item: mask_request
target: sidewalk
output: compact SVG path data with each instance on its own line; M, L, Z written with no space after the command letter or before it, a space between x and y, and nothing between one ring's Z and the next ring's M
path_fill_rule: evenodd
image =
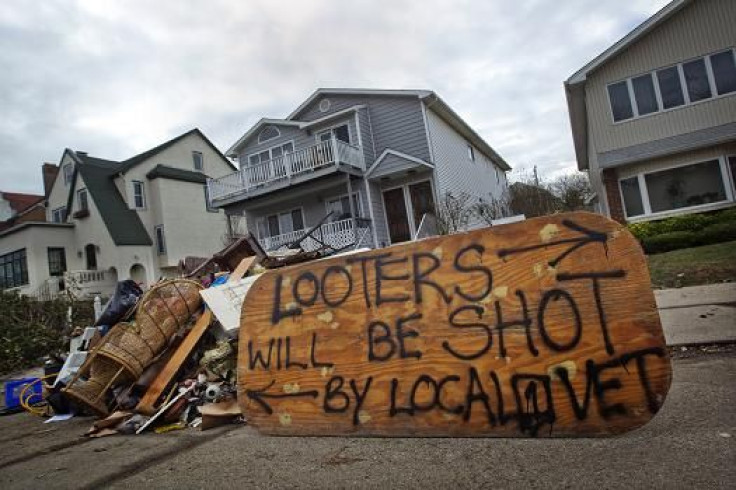
M677 289L655 290L655 296L666 340L668 345L681 345L732 342L736 342L736 283L723 283L711 285L687 287Z

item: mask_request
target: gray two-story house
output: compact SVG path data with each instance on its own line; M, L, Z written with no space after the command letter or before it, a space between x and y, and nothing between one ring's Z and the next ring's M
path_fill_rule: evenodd
M237 161L240 171L208 181L209 195L213 206L224 208L228 216L244 216L247 230L257 236L264 248L272 250L294 241L316 226L315 235L335 248L348 246L376 248L416 239L424 227L422 221L448 193L456 197L465 196L467 206L481 199L501 199L507 190L506 172L511 167L434 92L423 90L318 89L285 119L262 119L244 134L225 154ZM478 219L471 219L466 227L480 226ZM317 245L304 242L305 249Z
M681 214L712 211L736 205L736 0L674 0L571 76L565 84L578 168L587 171L597 194L600 211L622 222L654 220Z

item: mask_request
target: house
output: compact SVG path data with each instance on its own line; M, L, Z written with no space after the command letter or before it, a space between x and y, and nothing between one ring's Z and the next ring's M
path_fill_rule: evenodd
M6 192L0 191L0 231L11 227L16 223L26 221L45 220L44 195L18 193Z
M436 205L448 194L469 196L468 203L478 199L502 198L507 190L506 172L511 168L483 139L434 92L425 90L317 89L285 119L261 119L230 147L226 155L240 163L236 173L207 181L213 206L221 208L231 217L244 216L246 229L256 235L266 250L273 250L288 244L316 226L315 235L336 249L348 246L377 248L414 239L426 232ZM477 218L468 222L468 227L481 226ZM302 244L307 249L319 246L315 241Z
M734 175L736 171L736 46L736 3L732 0L674 0L574 74L565 82L565 86L578 168L587 171L596 192L600 211L621 222L630 222L658 219L680 214L715 210L734 205Z
M224 213L208 205L206 177L221 177L236 170L200 130L193 129L152 149L121 162L93 157L84 152L65 149L54 176L49 164L43 165L44 178L48 183L45 214L38 219L21 222L0 232L0 289L17 289L20 293L44 297L52 296L61 288L72 288L81 294L110 294L118 280L130 278L147 286L162 277L177 276L179 262L188 256L205 257L222 248L225 225Z

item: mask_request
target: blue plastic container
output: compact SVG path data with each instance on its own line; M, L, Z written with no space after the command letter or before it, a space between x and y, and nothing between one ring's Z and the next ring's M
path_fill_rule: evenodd
M38 378L26 378L24 379L12 380L5 382L5 404L6 408L15 408L20 406L20 396L26 386L31 383L38 380ZM30 404L41 402L42 400L42 383L37 382L24 394Z

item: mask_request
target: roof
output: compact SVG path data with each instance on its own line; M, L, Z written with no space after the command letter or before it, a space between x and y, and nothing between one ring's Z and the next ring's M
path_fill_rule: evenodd
M220 156L233 170L237 170L233 163L228 160L220 151L197 127L159 145L151 149L132 157L125 161L121 162L120 171L124 173L138 164L152 157L177 143L179 141L191 135L195 134L202 138L208 146Z
M25 221L19 223L16 225L9 228L4 229L0 229L0 237L2 237L13 234L27 228L34 227L42 227L65 228L73 229L74 225L70 223L61 223L42 221Z
M0 194L4 200L8 201L12 210L17 214L21 213L44 200L44 196L42 195L7 192L0 192Z
M319 88L314 92L303 102L285 119L262 118L227 150L226 155L235 156L237 150L263 126L267 124L296 126L300 128L304 128L335 116L337 114L331 114L319 120L306 122L296 119L303 115L304 110L318 97L324 95L366 95L412 97L425 101L427 108L433 111L467 139L482 153L504 170L512 170L507 162L452 109L433 91L424 89L391 90L383 89L343 88ZM347 112L359 109L364 106L354 106L339 112Z
M176 168L161 164L159 164L146 174L147 179L165 178L172 180L176 180L201 184L205 184L207 180L207 176L200 172Z
M136 211L129 209L126 203L114 182L114 178L121 170L122 164L107 160L97 158L67 150L78 162L75 168L66 209L71 209L72 202L75 192L78 176L81 175L87 190L92 198L113 240L116 245L142 245L149 246L153 243Z
M693 1L694 0L673 0L660 10L573 74L564 82L576 156L579 170L584 170L589 167L588 154L587 105L585 98L585 84L589 75L609 61L620 54Z

